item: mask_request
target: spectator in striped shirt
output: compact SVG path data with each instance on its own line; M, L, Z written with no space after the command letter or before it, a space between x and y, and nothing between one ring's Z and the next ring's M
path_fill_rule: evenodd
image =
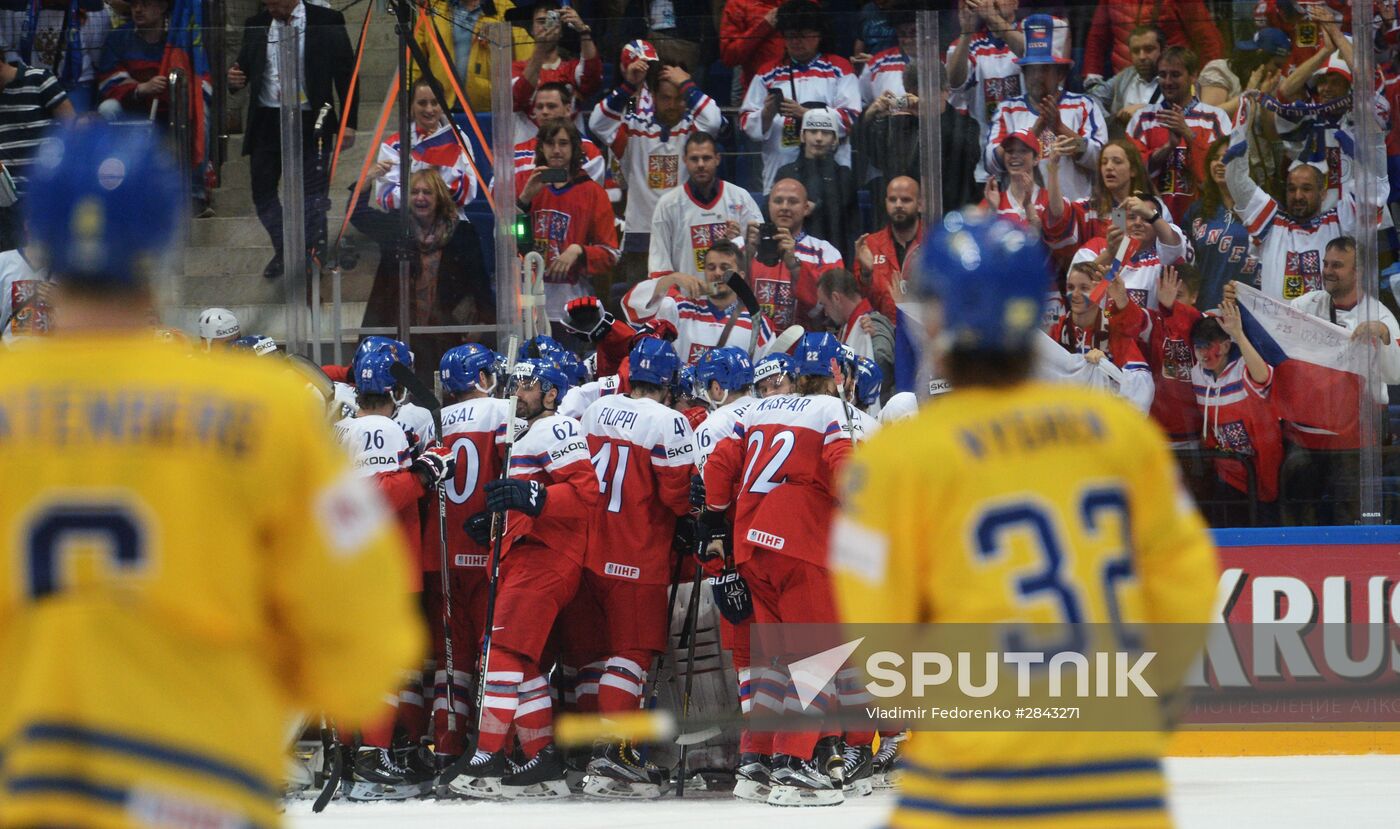
M25 193L28 173L43 137L56 120L71 121L75 116L74 106L52 72L17 61L13 63L0 63L0 166L12 181L18 202L0 208L0 250L10 250L19 246L21 235L20 207Z
M1201 185L1206 175L1205 162L1207 151L1213 142L1229 134L1231 128L1230 119L1222 109L1200 102L1194 91L1200 61L1194 52L1184 47L1169 47L1159 60L1158 72L1161 100L1138 111L1128 124L1127 135L1142 147L1159 194L1174 217L1185 216L1190 206L1199 198Z

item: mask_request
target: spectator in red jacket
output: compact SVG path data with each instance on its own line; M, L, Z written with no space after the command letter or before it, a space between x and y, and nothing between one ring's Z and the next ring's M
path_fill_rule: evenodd
M855 244L856 275L862 291L875 309L892 321L897 318L896 303L891 292L892 283L903 278L902 274L909 252L915 248L923 233L921 213L922 202L919 182L908 176L900 176L891 180L886 188L885 207L890 222L882 230L859 237Z
M605 190L583 171L584 154L581 136L572 122L559 119L545 122L538 130L536 145L536 168L525 181L516 206L530 214L535 250L545 258L546 307L550 320L562 320L569 300L593 295L592 278L608 273L617 262L620 251L612 207ZM562 171L564 180L560 183L547 181L554 171Z
M777 9L783 0L729 0L725 3L720 28L720 52L722 61L726 66L742 68L741 88L746 90L755 72L782 58L785 52L785 43L776 28Z
M517 141L527 140L535 129L528 117L533 109L533 95L542 83L561 82L569 87L575 99L587 98L602 89L602 63L590 29L572 6L564 5L558 0L538 0L531 5L521 5L507 12L506 17L514 24L528 28L535 42L530 59L512 63L512 103L516 121ZM579 39L579 53L577 58L565 58L560 51L560 45L566 31L574 31Z
M1203 0L1173 0L1169 2L1138 0L1099 0L1084 47L1085 63L1083 69L1087 84L1091 79L1109 77L1133 63L1128 44L1129 34L1140 25L1156 25L1167 37L1167 46L1189 46L1199 55L1202 64L1226 56L1223 39ZM1108 64L1103 63L1105 54L1109 59Z

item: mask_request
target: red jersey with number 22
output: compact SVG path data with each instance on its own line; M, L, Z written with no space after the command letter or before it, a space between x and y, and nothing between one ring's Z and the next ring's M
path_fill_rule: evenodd
M734 528L735 561L744 562L760 549L776 552L826 567L828 534L835 503L834 477L853 447L842 401L830 395L779 395L756 401L739 419L732 432L717 444L706 462L705 477L708 510L722 511L737 499Z
M612 395L593 402L581 418L599 483L600 497L595 511L586 567L601 576L645 584L668 584L671 576L670 561L676 518L689 511L689 487L695 461L696 439L687 417L651 399Z

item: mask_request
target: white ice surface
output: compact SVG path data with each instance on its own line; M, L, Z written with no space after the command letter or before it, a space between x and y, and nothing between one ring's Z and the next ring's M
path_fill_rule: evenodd
M1181 758L1167 760L1173 812L1179 829L1238 829L1242 827L1363 829L1400 827L1400 756L1367 756L1359 757ZM895 803L892 792L881 792L831 808L777 809L707 792L681 801L672 796L648 803L604 802L576 797L567 801L530 804L461 801L355 804L336 799L320 816L311 814L309 800L288 805L287 823L295 829L434 829L469 825L505 829L564 827L571 829L687 829L766 829L799 823L803 829L869 829L880 826Z

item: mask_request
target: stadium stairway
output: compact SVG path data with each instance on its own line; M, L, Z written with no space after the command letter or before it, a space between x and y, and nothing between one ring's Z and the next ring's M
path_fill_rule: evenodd
M262 334L284 342L287 331L287 279L265 279L261 272L272 255L271 245L252 207L248 159L242 155L242 134L230 134L221 179L223 184L214 193L214 217L193 219L182 273L165 296L165 324L195 333L200 310L214 305L228 308L238 315L244 334ZM332 239L343 221L350 190L371 147L375 122L396 66L395 37L391 18L377 11L368 34L361 74L360 128L355 146L343 154L330 188L332 206L327 220ZM343 272L342 291L343 304L340 328L359 326L379 258L377 244L352 229L345 234L360 254L357 267ZM242 20L261 3L229 2L229 63L236 57ZM331 317L331 275L325 272L321 280L323 338L329 342L335 324ZM357 3L346 11L348 34L354 44L368 3ZM238 113L240 123L247 106L247 90L228 97L228 108ZM397 116L396 107L389 124L392 132ZM337 0L337 9L347 5Z

